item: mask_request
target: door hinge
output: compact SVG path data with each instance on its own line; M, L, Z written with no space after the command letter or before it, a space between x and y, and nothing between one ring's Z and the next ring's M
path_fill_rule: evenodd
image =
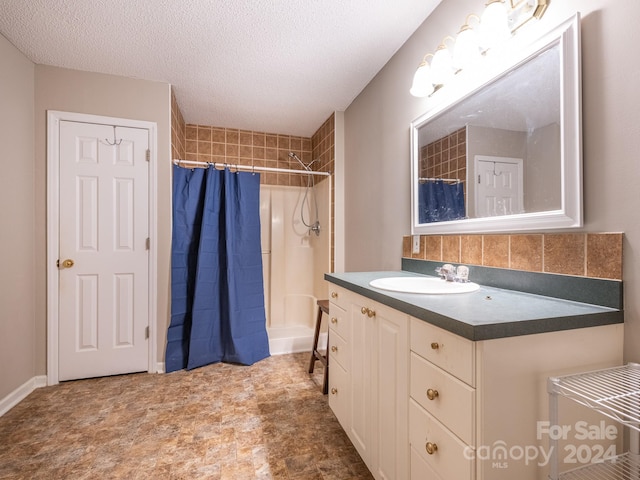
M145 329L145 339L149 339L150 333L149 327L148 325Z
M146 161L149 162L150 162L150 151L148 148L146 151Z
M148 236L146 239L145 246L146 250L150 250L150 239Z
M478 178L478 184L481 184L481 176L479 173Z

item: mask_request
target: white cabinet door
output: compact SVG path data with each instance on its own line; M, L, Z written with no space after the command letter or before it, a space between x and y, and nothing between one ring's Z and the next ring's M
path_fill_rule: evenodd
M330 347L336 346L336 351L331 351L329 378L330 395L329 404L364 462L377 480L405 480L409 478L410 466L408 421L409 371L409 316L359 295L331 285L329 290L331 298ZM350 397L345 403L345 393ZM345 318L341 315L346 310Z
M349 437L367 466L371 469L373 457L372 436L372 422L373 416L372 409L373 355L372 351L373 345L373 319L368 317L364 303L364 299L354 295L354 299L349 306L351 326L351 389L350 416L351 423L348 432Z
M409 478L408 404L408 356L408 318L401 313L376 304L374 327L375 331L376 373L374 398L376 418L376 445L377 451L374 476L379 479L391 480Z

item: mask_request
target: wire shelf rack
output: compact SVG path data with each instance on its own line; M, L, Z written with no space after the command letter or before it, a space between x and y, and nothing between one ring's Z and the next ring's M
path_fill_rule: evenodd
M553 377L549 379L549 392L567 397L600 413L624 425L634 429L640 431L640 364L633 363L627 365L578 374L559 377Z
M629 453L625 453L608 460L586 466L560 474L559 480L637 480L640 476L640 456Z

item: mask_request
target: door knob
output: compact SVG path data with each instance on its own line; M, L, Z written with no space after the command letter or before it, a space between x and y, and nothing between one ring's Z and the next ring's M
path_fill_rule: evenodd
M71 259L67 259L61 262L63 263L59 264L62 268L69 268L73 267L74 263L75 262Z

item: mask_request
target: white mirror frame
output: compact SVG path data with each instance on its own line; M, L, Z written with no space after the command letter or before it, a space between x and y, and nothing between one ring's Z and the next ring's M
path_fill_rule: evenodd
M431 105L427 112L411 123L410 133L411 151L411 184L412 234L437 234L482 233L578 228L583 225L582 196L582 143L580 18L578 13L532 44L525 46L518 45L515 37L510 40L510 49L516 53L503 55L500 60L485 58L483 72L459 73L452 85L447 85L433 94L429 101ZM561 136L561 206L559 210L428 223L418 223L418 203L419 151L418 129L450 108L462 102L467 98L551 46L559 44L561 88L560 96Z

